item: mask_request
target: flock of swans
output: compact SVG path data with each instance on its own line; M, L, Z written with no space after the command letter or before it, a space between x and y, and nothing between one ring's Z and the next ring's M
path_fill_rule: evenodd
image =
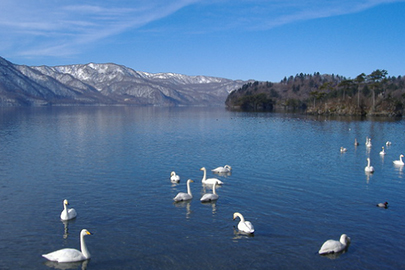
M86 229L82 229L80 233L80 250L69 248L60 249L46 254L42 254L43 257L50 261L60 263L71 263L84 261L90 259L91 256L87 248L85 240L85 236L93 234ZM216 185L221 185L224 183L216 178L206 178L206 167L200 168L204 173L202 180L203 185L212 185L212 193L207 193L202 196L200 200L202 202L207 202L216 201L220 197L216 193ZM237 226L240 232L244 233L253 234L254 232L254 228L251 222L245 220L242 214L235 212L233 216L234 221L238 217L241 219ZM65 221L75 219L77 216L77 211L73 208L68 208L69 202L65 199L63 202L63 209L60 215L60 220ZM187 193L183 192L178 193L174 199L175 202L191 200L193 198L189 184L195 181L188 179L187 184ZM214 173L231 173L231 166L226 165L223 167L219 167L213 170ZM180 176L173 171L171 173L170 180L174 183L180 183Z
M199 170L203 171L202 184L212 186L212 193L207 193L203 195L200 199L201 202L210 202L218 200L219 196L216 192L216 186L224 183L216 178L207 178L206 168L203 167ZM246 234L254 234L254 227L250 221L246 221L241 213L235 212L233 216L234 221L238 217L240 220L237 226L239 232ZM187 181L187 193L183 192L180 192L173 198L174 202L188 201L194 198L191 192L190 183L195 182L189 178ZM223 167L218 167L212 170L213 173L217 173L226 174L231 172L231 166L227 165ZM172 170L170 179L172 183L179 183L180 177Z
M91 256L87 248L84 237L92 234L86 229L82 229L80 233L80 242L81 250L70 248L65 248L41 255L48 260L60 263L73 262L88 260ZM320 255L343 252L350 245L350 238L346 234L342 234L339 240L329 240L325 241L318 252ZM202 185L212 185L212 193L205 193L200 199L201 202L210 202L218 200L219 196L216 192L216 186L224 183L216 178L207 178L206 168L203 167L199 170L203 171ZM255 230L253 225L250 221L246 221L241 213L235 212L233 215L233 220L239 218L240 220L237 226L239 232L247 234L253 234ZM76 210L73 208L68 208L69 202L65 199L63 202L63 209L60 215L60 219L63 221L70 220L76 218L77 214ZM180 192L173 198L174 202L187 201L194 199L189 185L195 181L188 179L186 184L187 186L187 192ZM228 164L223 167L219 167L212 170L213 173L230 173L232 168ZM170 177L171 183L180 183L180 176L173 171L172 170ZM374 173L374 168L371 164L370 158L367 158L367 165L364 169L366 173ZM398 166L403 166L405 162L401 159L405 156L401 154L398 160L394 160L393 163ZM371 138L366 138L366 148L372 148ZM379 203L375 206L382 208L388 208L388 202L383 203ZM343 153L347 152L347 148L341 147L339 152ZM380 155L387 155L383 146ZM385 145L390 146L391 142L387 141ZM355 140L355 146L359 145L356 138Z
M375 167L371 166L371 162L370 158L367 158L367 165L364 169L366 173L374 173L374 168ZM405 164L403 160L401 159L405 156L402 154L399 156L399 160L395 160L394 159L393 164L398 166L402 166ZM372 146L371 139L372 138L366 137L366 141L365 144L368 149L371 149ZM384 156L387 154L385 150L384 146L382 146L382 150L378 153L382 156ZM340 150L341 153L343 153L347 151L347 149L343 147L341 147ZM387 141L386 144L386 146L390 146L393 144L389 141ZM354 145L357 146L360 144L356 141L358 140L356 138L355 141Z
M318 252L321 255L334 253L338 253L346 250L350 243L350 238L346 234L342 234L339 240L327 240L321 247ZM364 169L366 173L374 173L374 168L371 164L370 158L368 156L367 161L367 165ZM402 158L405 156L402 154L399 156L399 160L394 160L392 164L399 166L403 166L404 164ZM371 138L367 137L365 144L368 149L371 149L372 145ZM388 202L383 202L385 203L380 203L376 204L377 207L384 208L388 208ZM384 156L387 154L384 147L383 145L379 155ZM340 152L343 153L347 152L347 148L342 147L340 148ZM391 141L387 141L386 144L388 147L392 145ZM356 138L354 144L356 148L359 144Z

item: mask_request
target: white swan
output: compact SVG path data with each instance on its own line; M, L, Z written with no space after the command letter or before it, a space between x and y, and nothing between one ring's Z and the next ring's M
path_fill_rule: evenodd
M397 160L395 160L392 162L396 165L402 165L400 166L404 165L404 163L402 159L404 156L402 153L399 157L401 159Z
M216 181L213 185L213 192L212 194L208 193L203 195L200 200L202 202L208 202L217 200L219 196L216 193Z
M180 181L180 176L178 175L173 171L171 173L171 182L175 183L179 183Z
M369 149L370 148L372 147L371 138L368 138L367 143L366 141L366 145Z
M238 230L244 233L253 234L255 230L251 222L249 221L245 221L243 215L238 212L235 212L233 215L233 220L235 220L237 216L238 217L240 218L240 222L238 224Z
M375 206L377 206L381 208L388 208L388 202L383 202L385 203L379 203Z
M188 179L187 182L187 193L181 192L176 195L173 199L175 202L191 200L193 198L190 187L190 183L195 181Z
M387 141L386 144L387 146L391 146L392 142L391 144L391 141Z
M350 239L346 234L342 234L340 238L340 241L334 240L327 240L321 247L319 251L319 254L323 254L336 253L343 251L350 243Z
M357 138L355 138L355 140L354 145L356 146L360 145L359 144L357 140Z
M229 173L231 170L232 169L231 166L227 165L223 166L225 167L218 167L212 170L212 172L217 173Z
M386 155L386 153L384 149L384 147L382 147L382 149L379 154L382 155Z
M43 254L42 256L51 261L64 262L76 262L85 260L90 259L91 256L87 248L85 241L84 236L88 235L92 235L91 234L88 230L84 229L83 229L80 234L81 251L71 248L66 248L55 251L47 254Z
M66 198L63 202L64 209L63 210L60 215L61 220L69 220L75 218L77 215L76 210L73 208L68 209L68 206L69 204L67 199Z
M216 178L212 178L206 179L206 169L207 168L203 167L199 170L202 170L204 172L202 180L202 183L208 185L213 185L215 183L222 186L223 182Z
M373 173L374 171L373 165L372 167L370 164L370 158L367 158L368 164L365 168L365 172Z
M365 168L365 172L368 172L373 173L374 171L374 170L373 166L370 165L371 161L370 162L370 158L367 158L367 162L368 162L366 167Z
M341 153L347 152L347 149L343 147L341 147L340 150Z

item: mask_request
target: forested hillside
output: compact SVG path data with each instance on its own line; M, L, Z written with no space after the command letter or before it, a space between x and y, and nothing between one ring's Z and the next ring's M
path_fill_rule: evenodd
M375 115L400 116L403 114L405 101L405 78L401 76L395 77L388 76L388 72L384 70L375 70L371 74L367 75L363 73L359 75L354 79L347 78L337 75L322 75L318 72L313 74L298 74L295 76L286 77L278 83L264 82L258 82L248 83L229 94L225 103L228 109L263 111L286 110L301 110L307 113L312 114L351 115Z

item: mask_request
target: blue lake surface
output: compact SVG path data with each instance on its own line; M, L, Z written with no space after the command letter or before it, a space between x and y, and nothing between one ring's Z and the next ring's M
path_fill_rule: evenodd
M229 112L223 108L97 107L47 107L43 108L0 108L0 269L241 269L405 269L405 218L405 181L403 168L394 166L392 162L405 152L405 120L312 117L294 114ZM62 265L48 263L41 255L65 247L80 248L79 233L84 227L94 234L85 238L92 259L85 263ZM328 257L317 255L323 241L339 238L345 232L352 240L346 253ZM225 183L216 190L220 198L214 203L200 203L199 198L211 189L202 185L200 167L206 167L208 177L217 177ZM254 236L239 235L235 229L239 220L232 220L233 212L239 212L256 227ZM60 220L63 198L79 213L76 219L65 223ZM172 198L179 192L186 192L186 179L192 179L191 188L194 197L190 202L174 203ZM231 175L224 176L212 174L211 169L227 164L233 166ZM376 173L367 176L364 171L369 156ZM174 171L182 177L179 185L170 182L170 171ZM392 144L383 158L378 154L388 139ZM377 208L376 203L389 201L389 209ZM366 137L371 137L373 146L370 150L365 147ZM341 145L348 149L346 153L339 153ZM355 137L361 145L354 146Z

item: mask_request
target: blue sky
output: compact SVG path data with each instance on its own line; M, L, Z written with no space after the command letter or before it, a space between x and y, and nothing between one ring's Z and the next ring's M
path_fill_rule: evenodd
M0 5L0 56L16 64L35 65L58 65L94 63L114 63L124 65L136 70L154 73L169 72L191 75L203 75L235 79L268 81L277 82L287 76L303 73L338 74L352 79L361 73L369 74L376 69L386 69L390 76L405 75L405 0L212 0L177 0L99 0L95 1L25 0L1 0Z

